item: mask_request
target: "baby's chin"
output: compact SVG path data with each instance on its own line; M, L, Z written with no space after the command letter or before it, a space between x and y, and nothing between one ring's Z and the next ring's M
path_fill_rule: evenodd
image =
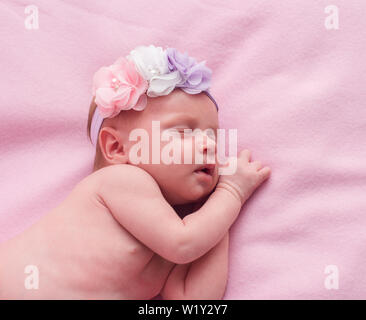
M210 187L199 185L192 187L188 187L184 191L183 188L181 193L175 198L174 205L181 205L198 202L204 199L211 193L214 188L214 186Z

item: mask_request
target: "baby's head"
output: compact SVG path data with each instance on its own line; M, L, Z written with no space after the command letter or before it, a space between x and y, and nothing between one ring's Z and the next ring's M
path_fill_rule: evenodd
M184 84L183 75L181 71L170 68L170 72L165 72L146 74L140 49L140 61L134 60L137 71L145 77L135 79L129 74L130 83L126 83L127 91L129 98L123 101L135 101L126 108L116 108L116 99L112 103L97 95L104 90L114 90L107 97L121 89L125 83L121 77L109 75L111 85L107 83L101 88L97 84L93 90L95 95L90 107L88 123L88 134L95 135L96 152L94 166L94 171L106 166L117 164L128 164L137 166L145 170L155 179L167 201L172 205L185 204L198 201L208 195L216 186L218 179L218 168L216 158L216 137L209 133L216 135L218 127L218 112L216 103L208 92L208 87L202 90L197 90L197 85L204 83L202 73L190 78L191 84L189 89ZM172 73L176 74L178 86L170 84L170 88L162 94L156 94L157 89L164 89L163 77L172 79ZM151 46L142 49L149 49L147 56L154 54L159 56L158 48ZM130 155L147 156L147 160L137 163ZM103 116L96 122L97 113L101 114L109 108L111 117ZM132 131L137 132L143 131L145 135L138 134L139 138L132 140ZM155 57L158 69L164 68L164 64ZM155 80L161 80L157 87L150 84ZM173 163L167 164L166 157L171 159L175 157ZM101 83L100 79L94 77L94 83ZM168 139L164 141L164 132L168 134ZM116 77L119 85L115 89ZM190 129L194 132L189 135L189 130L184 129ZM164 55L161 54L162 59L164 63ZM194 65L191 60L191 70ZM196 83L196 89L192 84Z

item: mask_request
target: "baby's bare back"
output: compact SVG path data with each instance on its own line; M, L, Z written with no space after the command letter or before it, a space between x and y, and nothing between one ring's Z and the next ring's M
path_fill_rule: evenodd
M97 193L102 178L103 170L92 174L81 181L61 204L26 231L18 236L0 245L0 298L55 299L149 299L159 294L171 270L175 264L162 258L136 239L116 221ZM25 268L30 265L36 266L39 273L39 288L29 290L25 288ZM128 210L127 203L124 210Z

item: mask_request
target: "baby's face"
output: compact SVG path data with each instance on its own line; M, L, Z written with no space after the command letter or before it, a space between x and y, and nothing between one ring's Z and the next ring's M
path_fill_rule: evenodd
M149 164L135 164L139 167L142 168L149 173L158 183L164 196L171 205L188 203L197 201L210 193L216 185L218 180L218 169L216 157L216 145L215 136L205 134L204 131L209 128L216 136L218 127L218 113L214 104L206 94L202 93L194 95L188 94L179 89L175 89L173 92L166 96L162 96L155 98L148 98L148 106L142 111L137 111L133 113L134 121L134 127L142 128L148 132L150 138L149 145L150 160ZM181 163L166 164L161 160L159 164L151 164L152 154L158 150L153 150L152 139L152 121L159 121L161 134L164 130L172 131L176 130L180 133L173 141L174 144L178 143L181 147ZM203 133L196 137L184 135L184 129L201 129L196 131ZM166 145L172 142L166 141L160 141L160 159L164 156L163 150ZM202 170L208 161L207 159L208 151L215 163L209 165L209 169ZM190 155L191 161L191 165L184 159L184 155ZM195 161L196 157L196 152L201 152L200 157L197 157L198 161ZM128 146L130 147L137 142L133 142Z

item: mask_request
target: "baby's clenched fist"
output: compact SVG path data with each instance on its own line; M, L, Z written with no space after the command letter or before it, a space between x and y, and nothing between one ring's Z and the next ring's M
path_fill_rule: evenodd
M258 161L254 161L250 162L250 151L246 149L240 152L237 158L237 169L235 173L230 175L221 175L217 184L217 188L223 188L229 191L236 197L240 200L242 205L251 195L265 180L269 178L271 170L267 166L262 168L262 164ZM233 159L229 157L229 161L233 161Z

